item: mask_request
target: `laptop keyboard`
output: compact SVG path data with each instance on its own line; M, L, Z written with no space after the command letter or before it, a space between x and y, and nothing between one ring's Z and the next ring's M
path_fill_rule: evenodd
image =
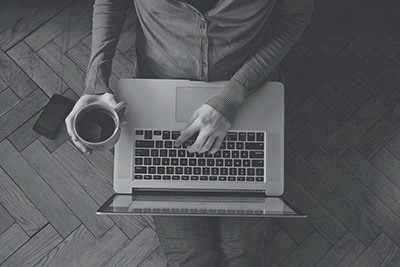
M174 147L174 142L180 135L180 131L171 130L141 129L135 129L134 164L134 180L142 180L197 181L232 182L264 182L265 159L266 143L265 132L255 131L228 131L220 148L216 153L191 153L187 151L187 147L192 145L197 138L197 134L191 137L187 140L179 147Z

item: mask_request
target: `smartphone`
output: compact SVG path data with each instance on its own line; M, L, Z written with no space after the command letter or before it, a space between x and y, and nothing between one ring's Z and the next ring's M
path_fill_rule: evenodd
M75 104L74 101L58 94L54 94L50 99L43 111L34 125L32 129L36 132L50 139L54 139L57 133L64 122L66 118L71 111Z

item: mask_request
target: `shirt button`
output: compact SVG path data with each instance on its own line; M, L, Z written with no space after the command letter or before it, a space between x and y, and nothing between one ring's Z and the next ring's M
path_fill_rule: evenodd
M202 39L201 43L203 44L201 45L205 45L204 46L208 44L206 43L208 43L206 39Z
M202 66L205 67L207 67L207 63L206 62L202 62Z
M201 23L200 25L200 29L203 30L205 30L206 26L205 23Z

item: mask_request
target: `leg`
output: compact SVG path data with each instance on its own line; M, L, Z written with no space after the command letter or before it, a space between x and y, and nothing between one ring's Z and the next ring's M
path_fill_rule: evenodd
M265 218L250 218L228 217L220 217L218 223L218 227L217 227L220 246L220 252L218 262L220 267L255 267L264 266L263 262L264 246L264 237L268 220Z
M168 260L167 267L201 267L205 266L210 267L214 267L216 262L217 252L214 248L212 234L211 236L210 229L215 219L206 217L164 216L153 216L156 230L160 240L162 249Z

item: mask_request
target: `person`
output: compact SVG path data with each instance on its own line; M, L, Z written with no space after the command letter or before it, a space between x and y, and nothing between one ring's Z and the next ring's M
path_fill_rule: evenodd
M313 9L313 0L133 0L135 20L134 44L136 48L135 69L134 77L140 78L184 79L210 81L227 80L225 86L196 110L176 141L174 146L179 146L188 138L197 133L196 141L187 148L189 152L206 153L214 153L218 150L238 111L252 93L268 81L276 79L278 64L299 39L305 28L310 22ZM205 266L209 267L216 266L263 266L263 240L267 221L261 218L211 217L178 217L154 216L155 227L168 262L167 266ZM89 154L93 152L80 143L72 131L72 119L79 108L93 102L100 101L113 107L117 102L108 84L113 57L131 0L96 0L94 5L91 54L86 77L86 87L82 95L65 121L69 135L77 148L83 153Z

